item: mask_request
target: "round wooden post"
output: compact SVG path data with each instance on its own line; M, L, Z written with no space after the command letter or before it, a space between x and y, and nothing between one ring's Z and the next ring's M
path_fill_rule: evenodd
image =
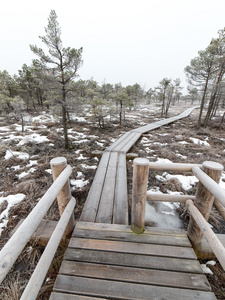
M144 230L145 210L147 191L147 187L149 168L149 163L148 159L144 158L136 158L134 159L133 170L133 183L132 196L131 229L136 233L142 233Z
M208 221L213 203L214 201L214 197L201 182L199 182L197 188L194 204L198 209L206 220L207 221ZM191 216L187 231L188 236L193 246L196 250L200 247L203 234L202 233L198 226L192 217ZM202 170L210 177L216 182L219 183L220 178L223 170L223 166L220 164L215 162L207 161L202 164Z
M60 214L60 216L62 215L64 210L72 196L71 197L71 193L69 179L67 181L59 193L57 197L58 206ZM52 171L54 181L55 181L62 171L66 168L67 164L67 162L66 158L62 157L56 157L50 161L50 164ZM72 214L72 215L65 231L65 235L70 235L75 225L74 214Z

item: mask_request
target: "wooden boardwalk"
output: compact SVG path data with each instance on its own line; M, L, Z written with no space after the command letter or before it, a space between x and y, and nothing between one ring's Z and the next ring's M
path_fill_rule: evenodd
M130 226L122 225L90 223L91 222L78 222L71 239L58 275L50 300L101 299L169 299L174 300L201 299L203 300L216 299L204 274L203 274L199 263L188 239L184 231L180 230L160 230L156 228L147 228L143 234L139 235L135 234L131 231Z
M186 117L196 108L194 107L188 109L180 115L137 128L128 132L123 135L105 150L100 161L98 168L83 209L80 219L81 221L103 223L121 224L128 225L128 206L127 185L126 154L130 149L138 140L142 134L178 120Z
M194 108L190 108L178 116L138 128L128 132L107 148L103 154L85 204L80 220L76 225L53 289L50 300L101 299L139 299L176 300L201 299L207 300L216 299L198 261L185 232L181 230L171 230L152 228L146 228L143 234L134 234L128 225L128 206L126 160L126 154L136 141L146 132L188 116Z

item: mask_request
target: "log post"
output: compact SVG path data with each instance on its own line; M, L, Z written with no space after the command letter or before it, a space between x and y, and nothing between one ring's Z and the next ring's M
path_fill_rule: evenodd
M60 216L63 214L64 210L71 198L71 193L69 179L67 181L59 193L57 197L58 206L60 214ZM67 162L66 158L62 157L56 157L50 161L50 164L52 171L54 181L55 181L62 171L66 168L67 164ZM72 214L72 215L65 231L65 235L67 236L71 234L73 229L75 225L74 214Z
M136 158L134 159L133 170L133 178L132 199L131 224L131 229L136 233L142 233L144 230L145 210L147 191L147 187L149 168L149 163L148 159L144 158Z
M199 181L195 197L194 203L205 219L207 221L208 221L213 203L214 201L214 197L204 185ZM196 251L201 248L200 247L203 234L198 226L194 220L191 216L187 231L188 236L193 246ZM217 183L219 182L223 169L222 165L218 163L209 161L207 161L202 164L202 170Z

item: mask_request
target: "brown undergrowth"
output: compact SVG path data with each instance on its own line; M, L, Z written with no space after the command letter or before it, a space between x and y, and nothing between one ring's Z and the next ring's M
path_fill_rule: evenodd
M49 147L48 143L38 144L29 143L20 148L12 141L0 146L0 191L6 196L11 194L22 193L26 194L26 199L16 205L10 210L8 226L2 233L0 241L0 249L5 245L12 230L21 219L26 217L52 183L52 176L45 170L50 168L49 163L52 158L59 156L64 156L73 168L71 179L76 179L77 172L82 172L89 184L82 188L72 189L72 195L76 198L75 217L78 221L96 170L94 169L86 169L78 158L79 154L74 152L81 149L83 156L89 158L84 162L90 166L98 164L91 154L93 150L104 150L111 142L112 138L117 139L120 134L132 129L139 127L141 122L150 123L155 122L155 117L160 117L155 113L148 115L140 113L138 118L131 118L122 125L115 123L107 123L105 128L99 128L90 123L71 123L69 128L73 128L78 132L83 132L92 136L89 141L82 144L72 144L71 150L63 150L63 139L58 136L56 129L60 126L56 123L49 123L50 132L42 129L42 134L47 136L55 147ZM151 145L152 152L147 152L146 148L139 140L129 152L138 153L141 157L146 157L151 161L156 161L157 157L168 159L175 162L201 163L207 160L213 160L225 165L224 138L224 127L213 126L209 129L196 128L196 119L197 113L193 113L190 117L170 125L162 127L149 133L148 137ZM12 269L0 287L0 299L19 299L20 296L42 253L44 248L36 243L28 243ZM54 283L66 246L64 245L59 247L38 297L39 300L48 299ZM34 156L38 162L37 171L21 179L17 179L20 173L27 170L26 163L14 157L8 160L4 160L5 150L10 149L16 151L24 151ZM175 180L171 180L165 183L160 183L155 179L156 172L150 172L149 177L149 186L158 185L163 193L168 189L172 191L183 191L179 182ZM213 289L219 300L224 298L219 298L220 290L224 291L224 272L215 267L213 277L208 277ZM51 220L59 220L58 204L54 203L44 218ZM132 161L127 161L129 202L131 200L132 180ZM193 144L190 139L192 137L207 141L212 146L208 147ZM104 140L104 148L100 148L94 141ZM3 202L0 206L0 213L4 210L7 204ZM195 185L188 193L194 195L196 187ZM20 165L20 170L13 170L12 166ZM217 232L225 233L223 225ZM174 110L170 114L175 116L178 112ZM188 215L184 221L184 228L188 219ZM185 140L187 144L178 143ZM218 218L215 218L214 227ZM35 132L39 131L34 126ZM220 219L217 225L222 223Z

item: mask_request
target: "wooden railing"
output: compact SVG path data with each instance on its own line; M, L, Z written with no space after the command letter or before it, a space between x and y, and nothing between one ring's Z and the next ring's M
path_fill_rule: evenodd
M214 162L205 161L202 165L192 164L160 163L153 163L144 158L135 158L134 162L133 177L132 203L131 220L131 228L136 233L141 233L144 231L145 209L146 200L151 201L162 201L186 203L186 207L191 215L187 231L188 236L193 246L197 253L201 246L202 237L204 236L208 242L212 250L225 271L225 248L209 226L208 221L213 203L225 220L225 192L218 184L220 180L223 169L221 164ZM147 191L147 187L149 170L188 172L192 172L199 180L195 196L181 195L155 194Z
M20 226L2 249L0 252L0 283L3 281L25 246L32 236L43 218L54 201L57 198L59 210L61 217L33 273L22 295L21 300L36 299L37 296L48 270L60 242L64 234L68 236L70 235L74 227L74 217L73 213L76 201L71 195L70 188L69 179L72 169L67 163L66 159L63 157L58 157L50 161L54 182Z

